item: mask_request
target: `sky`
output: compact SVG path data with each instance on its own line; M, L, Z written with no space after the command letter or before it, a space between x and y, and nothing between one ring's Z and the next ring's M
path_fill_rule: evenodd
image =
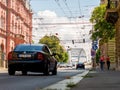
M33 20L33 38L37 44L39 38L43 37L46 34L53 34L51 35L58 33L59 36L58 37L62 40L76 40L86 38L87 41L89 37L89 31L93 28L86 22L89 22L89 19L91 15L91 13L96 6L99 6L100 2L100 0L32 0L30 1L34 19ZM53 24L51 25L46 25L46 22L48 24ZM35 19L35 18L39 18L40 19ZM73 23L75 24L70 24ZM44 23L45 25L43 25ZM62 24L59 24L60 23Z
M93 10L93 7L98 6L100 2L100 0L31 0L31 6L34 13L37 14L38 11L42 11L49 10L54 12L57 13L58 16L62 16L73 17L83 15L87 16L88 14L88 12L89 14L92 8Z

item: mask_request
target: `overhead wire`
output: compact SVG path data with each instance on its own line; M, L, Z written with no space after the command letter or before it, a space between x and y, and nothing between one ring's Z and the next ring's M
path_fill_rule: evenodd
M82 13L80 0L78 0L78 4L79 12L81 15L82 17Z
M64 10L59 2L59 0L55 0L55 1L61 10L65 16L66 18L67 16Z
M78 23L79 25L82 24L84 23L82 22L75 21L74 23L68 23L70 22L66 23L62 22L64 23L44 23L42 19L41 22L42 23L36 23L39 25L75 25L75 23L77 27L79 30ZM55 0L56 3L59 7L65 16L66 17L68 17L65 11L65 7L64 9L60 1L59 0ZM71 16L71 17L75 17L77 16L73 16L73 13L68 4L67 0L63 0L63 1L67 8ZM84 18L83 17L81 9L80 0L78 0L78 5L79 9L78 7L79 11L79 12L81 16L77 17L80 18ZM46 28L47 32L48 31L48 27L47 26L43 27ZM84 22L89 24L91 23L88 22Z
M83 19L82 13L80 0L78 0L78 10L80 14L81 15L77 17L79 20L81 17L82 22L82 26L84 24ZM80 29L81 28L77 25L79 24L77 23L76 23L76 27L78 30L79 31ZM79 40L79 35L81 36L81 32L80 32L76 32L79 34L78 37ZM77 22L77 20L76 18L76 22Z
M63 1L67 8L71 16L72 18L73 16L72 12L67 3L66 0L63 0Z
M83 19L84 17L84 15L82 15L81 4L80 0L78 0L79 11L81 15L80 18L81 18L83 23L83 27L81 29L85 29L85 23ZM84 38L82 39L85 40L85 31L83 30L83 35L80 35Z
M81 5L80 0L78 0L79 11L81 15L80 17L80 19L81 17L84 24L84 19L83 21L84 16L81 9Z

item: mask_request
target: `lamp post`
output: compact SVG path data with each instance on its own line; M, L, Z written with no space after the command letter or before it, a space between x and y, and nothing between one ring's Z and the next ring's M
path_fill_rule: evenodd
M69 56L69 63L71 63L72 62L71 57L71 50L70 46L67 46L67 52Z

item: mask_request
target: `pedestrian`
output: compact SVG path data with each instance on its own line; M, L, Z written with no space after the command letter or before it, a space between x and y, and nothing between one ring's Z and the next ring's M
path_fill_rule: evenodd
M104 69L105 58L103 54L100 58L100 66L101 70L105 70Z
M110 57L108 55L106 58L107 69L109 70L110 68Z

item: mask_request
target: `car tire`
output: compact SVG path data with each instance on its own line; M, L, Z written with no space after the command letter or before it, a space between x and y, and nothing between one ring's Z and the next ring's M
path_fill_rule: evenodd
M45 67L43 74L44 72L44 75L49 75L49 64L46 64Z
M27 75L27 71L23 70L22 73L22 75Z
M15 70L13 70L9 68L8 70L8 74L11 75L15 75Z
M85 69L85 67L82 68Z
M52 70L52 75L57 75L57 65L55 65L53 72Z

